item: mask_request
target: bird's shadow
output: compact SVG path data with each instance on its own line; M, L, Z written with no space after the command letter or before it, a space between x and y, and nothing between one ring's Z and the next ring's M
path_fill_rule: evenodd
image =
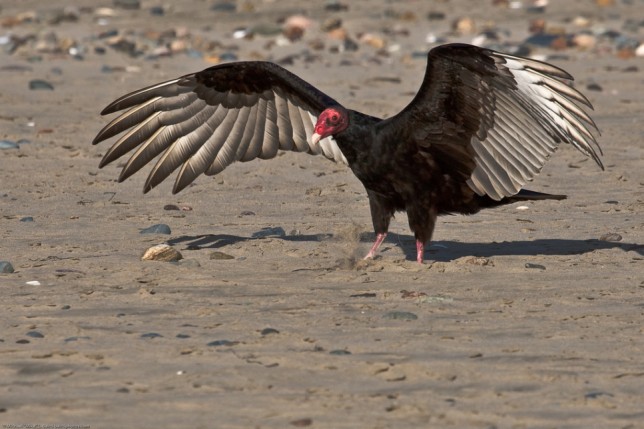
M425 257L433 261L447 262L467 256L489 257L507 255L522 255L526 256L547 255L580 255L597 250L610 249L619 249L623 251L635 251L640 255L644 255L644 244L605 241L596 239L537 239L533 240L505 241L501 242L464 242L444 240L431 242L426 248ZM168 240L169 245L186 245L185 250L215 249L242 242L260 240L267 238L274 238L294 242L320 242L334 238L333 234L263 235L254 235L249 237L226 234L209 234L193 236L182 236ZM393 233L389 233L384 244L400 246L409 260L416 260L415 240L413 236ZM372 243L374 238L373 233L360 233L360 241L366 243Z

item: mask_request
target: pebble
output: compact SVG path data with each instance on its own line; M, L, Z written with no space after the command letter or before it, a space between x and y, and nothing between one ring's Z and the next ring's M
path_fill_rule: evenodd
M50 83L47 81L40 79L29 80L29 89L32 90L54 90L54 86Z
M418 318L419 317L415 314L410 312L400 311L391 311L386 313L381 317L385 319L400 320L417 320Z
M266 227L258 231L251 234L251 238L256 238L279 237L283 237L287 235L284 229L280 227L276 227L272 228L270 227Z
M149 248L145 251L141 258L143 260L150 260L168 262L178 261L184 258L181 253L170 246L166 244L160 244Z
M147 339L158 338L163 337L163 335L153 332L149 332L151 333L146 333L141 335L141 338Z
M600 238L601 241L613 242L617 242L621 241L623 237L620 234L616 233L605 233L607 234L603 234Z
M170 227L166 224L156 224L149 227L145 228L140 231L140 234L163 234L170 235L171 231Z
M210 254L209 259L214 260L228 260L235 259L235 257L233 256L220 251L215 251Z
M14 272L14 268L10 262L6 261L0 261L0 273L12 273Z
M329 354L334 355L350 355L351 353L350 351L342 349L336 349L338 350L333 350L329 352Z
M0 150L5 149L19 149L19 147L18 143L12 141L6 140L0 140Z
M24 217L23 217L18 221L23 222L34 222L34 218L31 216L26 216Z
M141 5L140 0L113 0L113 3L115 7L129 10L136 10L141 8Z
M223 340L217 340L207 343L207 346L211 347L228 346L233 346L239 344L239 342L237 341Z
M546 268L544 265L531 263L525 263L525 268L529 269L533 269L546 270Z
M186 334L178 334L177 333L176 338L182 339L186 339L191 337L190 335Z
M263 336L274 334L279 334L279 332L277 329L271 328L265 328L259 333Z
M92 338L88 336L73 336L65 339L64 340L65 343L70 342L72 342L80 340L89 340Z
M27 336L33 338L44 338L44 335L38 331L30 331L26 333Z

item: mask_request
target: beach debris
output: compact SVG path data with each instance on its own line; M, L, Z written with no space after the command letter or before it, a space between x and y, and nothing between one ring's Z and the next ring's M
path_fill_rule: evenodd
M160 244L151 247L147 249L144 253L141 258L143 260L150 260L168 262L178 261L184 258L181 253L167 244Z
M140 234L163 234L170 235L171 231L170 227L166 224L156 224L149 227L140 230Z

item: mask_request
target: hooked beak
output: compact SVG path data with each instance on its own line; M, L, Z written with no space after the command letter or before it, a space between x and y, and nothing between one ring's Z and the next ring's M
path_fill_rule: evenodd
M311 140L314 145L318 145L319 141L320 141L322 136L316 132L314 132L311 137Z

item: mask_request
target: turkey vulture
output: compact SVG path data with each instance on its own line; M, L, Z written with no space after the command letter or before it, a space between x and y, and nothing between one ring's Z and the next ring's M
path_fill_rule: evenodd
M101 168L134 149L117 180L123 181L158 156L144 186L144 193L150 190L179 168L172 193L179 192L202 174L215 175L235 161L274 158L281 149L320 155L347 164L366 188L376 240L365 258L373 257L386 236L391 218L396 211L407 211L410 229L415 233L418 262L422 263L425 243L431 239L437 216L452 213L473 214L484 208L522 200L561 199L566 197L523 190L523 186L535 177L561 142L571 144L587 156L591 156L602 169L601 150L594 135L598 130L593 120L579 105L593 108L587 98L567 83L574 79L564 70L546 63L465 44L447 44L430 49L424 80L416 96L401 112L390 118L382 119L349 109L295 75L274 63L255 61L222 64L133 92L114 101L102 111L104 115L127 109L103 128L94 139L95 144L125 132L108 150L100 163Z

